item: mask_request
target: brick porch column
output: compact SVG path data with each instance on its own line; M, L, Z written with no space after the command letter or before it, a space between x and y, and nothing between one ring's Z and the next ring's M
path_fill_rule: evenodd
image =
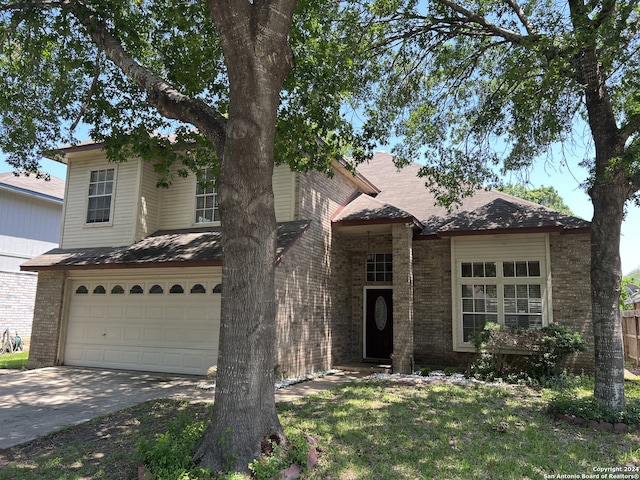
M392 224L393 281L393 373L412 373L414 347L413 294L412 243L413 233L412 224Z
M62 319L62 312L65 282L67 275L66 271L41 271L38 275L38 279L33 318L31 342L29 352L28 369L57 365L58 361L58 351Z

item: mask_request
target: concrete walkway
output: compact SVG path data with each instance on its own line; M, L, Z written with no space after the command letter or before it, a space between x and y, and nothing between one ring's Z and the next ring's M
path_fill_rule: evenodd
M8 374L0 376L0 450L23 443L70 425L75 425L112 412L158 398L170 398L191 401L213 401L213 391L198 388L208 381L203 377L140 372L95 369L59 366ZM290 401L364 377L364 374L341 372L276 390L276 402Z

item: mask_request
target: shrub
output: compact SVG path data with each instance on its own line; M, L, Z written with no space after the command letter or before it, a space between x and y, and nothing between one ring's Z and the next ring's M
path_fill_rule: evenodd
M500 378L512 383L539 381L558 374L558 365L568 355L586 348L585 342L579 334L562 325L552 324L545 327L532 329L506 328L493 323L488 323L482 331L472 336L471 341L480 355L470 366L470 375L480 379L490 381Z
M167 432L158 436L155 440L140 439L137 450L141 456L143 463L156 480L173 480L177 479L184 480L210 478L210 472L203 468L196 466L192 459L192 452L205 430L208 422L203 420L194 420L183 411L176 418L168 427Z
M264 454L249 465L249 468L252 473L252 478L256 480L269 480L277 478L282 478L280 472L293 464L303 467L307 465L307 457L310 447L305 435L299 431L286 431L287 445L284 447L273 442L271 444L272 451L268 454Z

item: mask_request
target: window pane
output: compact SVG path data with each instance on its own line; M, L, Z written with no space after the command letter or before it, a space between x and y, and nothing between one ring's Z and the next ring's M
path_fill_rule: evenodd
M505 298L504 301L504 309L505 313L516 313L516 302L514 299L510 298Z
M531 284L527 287L529 287L529 298L541 298L541 286L537 284Z
M532 277L540 277L541 274L540 269L540 262L536 261L530 261L529 263L528 261L529 272L529 276Z
M483 285L474 285L474 297L477 298L484 298L485 294L485 286Z
M527 275L527 262L516 262L516 276L519 277L526 277Z
M473 286L469 285L462 285L462 297L465 298L473 298Z
M474 300L474 311L483 313L486 311L485 308L485 301L482 299L478 299Z
M513 277L515 276L514 263L512 262L504 262L503 265L503 276L506 277Z
M497 298L497 285L487 285L486 288L486 297L489 298Z
M483 277L485 276L484 271L484 263L473 263L473 276L476 277Z
M516 288L517 298L528 298L528 285L517 285Z
M488 312L497 313L498 309L498 303L497 299L491 299L486 301L486 311Z
M529 303L527 299L518 299L517 302L517 312L520 313L528 313L528 307Z
M492 263L485 263L485 273L486 277L496 277L496 263L494 262Z
M535 313L539 314L542 313L542 301L538 299L530 299L529 302L529 312L531 313Z
M463 298L462 303L463 312L473 312L473 307L474 303L472 299L464 299Z
M461 276L464 277L472 277L472 267L471 263L462 263L461 266Z

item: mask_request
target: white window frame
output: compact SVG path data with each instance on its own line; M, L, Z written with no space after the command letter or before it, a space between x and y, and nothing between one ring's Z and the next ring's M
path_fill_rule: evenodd
M194 225L220 225L218 201L218 190L213 186L206 189L202 192L198 183L197 176L195 182L194 207ZM209 220L204 216L198 217L198 210L208 211L206 210L211 210L213 214L213 219ZM201 169L206 178L214 176L212 175L213 169L208 167ZM207 198L213 197L214 206L209 208L206 207ZM201 198L205 204L202 208L198 208L198 202Z
M87 191L85 208L84 212L85 218L85 227L94 228L98 227L113 226L116 187L117 181L117 169L114 165L106 168L93 168L88 171L87 176ZM106 197L108 194L97 194L91 195L92 174L95 172L100 172L102 171L106 172L113 171L113 178L111 184L110 200L109 207L109 219L106 221L89 222L89 212L91 200L93 198L99 198Z
M471 255L466 247L466 254L456 255L455 240L452 239L452 253L451 257L452 279L452 312L453 350L460 352L475 352L474 346L469 342L464 340L462 293L463 285L496 285L496 294L495 304L489 313L497 315L497 323L504 325L506 316L512 312L505 312L505 285L540 285L542 327L553 323L552 312L551 283L548 235L540 236L534 240L538 245L536 252L529 255L523 254L523 249L518 247L510 248L509 242L502 242L498 248L490 248L486 249L487 256L483 256L482 248ZM540 275L535 277L529 276L521 276L505 277L503 270L504 262L537 262L540 267ZM495 277L462 277L462 264L475 263L495 263Z

